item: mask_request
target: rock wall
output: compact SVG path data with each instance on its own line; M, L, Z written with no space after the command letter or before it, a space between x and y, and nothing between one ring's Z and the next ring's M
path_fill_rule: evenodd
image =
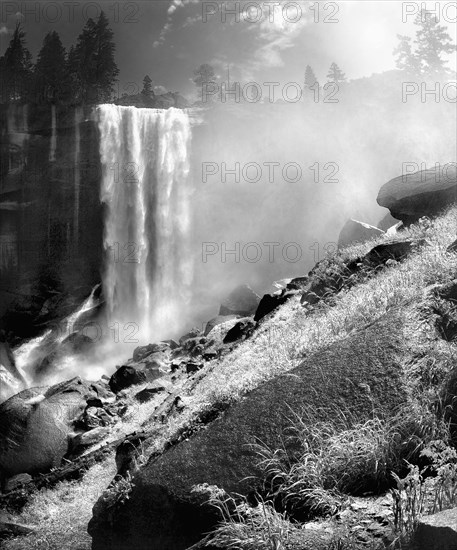
M99 163L98 128L90 106L85 107L20 105L0 105L1 133L0 174L0 325L17 336L28 336L40 331L40 311L45 301L57 292L74 298L75 302L87 296L98 281L102 250L102 213L99 198L100 167Z

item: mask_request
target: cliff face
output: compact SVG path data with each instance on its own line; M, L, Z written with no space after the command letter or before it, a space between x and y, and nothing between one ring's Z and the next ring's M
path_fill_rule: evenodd
M44 302L57 292L76 301L88 294L99 279L102 249L102 215L99 197L100 165L99 160L98 129L90 107L16 105L1 106L0 111L1 130L0 173L0 325L19 336L33 335L33 326L39 322Z

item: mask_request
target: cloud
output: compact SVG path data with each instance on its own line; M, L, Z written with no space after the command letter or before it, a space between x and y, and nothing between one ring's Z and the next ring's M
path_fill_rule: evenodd
M198 4L200 0L172 0L167 10L167 21L161 31L159 38L153 43L153 47L156 48L163 44L165 41L166 37L173 27L172 22L173 16L178 9L183 8L188 5L194 4ZM194 18L188 17L186 21L183 26L189 26L198 20L198 18Z

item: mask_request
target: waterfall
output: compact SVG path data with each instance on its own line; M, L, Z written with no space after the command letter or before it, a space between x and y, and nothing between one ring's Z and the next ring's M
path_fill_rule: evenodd
M53 163L56 159L56 144L57 140L56 135L56 108L55 104L52 104L51 109L51 123L52 127L51 132L51 140L50 144L49 161Z
M189 296L189 290L192 277L192 260L189 241L191 228L190 209L191 184L189 180L189 149L191 136L189 115L180 109L157 110L101 104L97 109L100 138L100 153L102 168L101 200L106 206L104 241L105 255L103 281L103 290L106 301L111 330L117 330L126 338L125 342L151 341L170 336L179 327Z

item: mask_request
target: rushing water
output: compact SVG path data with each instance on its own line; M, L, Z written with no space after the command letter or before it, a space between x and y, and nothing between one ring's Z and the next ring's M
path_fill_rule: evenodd
M191 135L189 118L186 112L176 109L163 110L141 109L111 105L100 105L97 110L100 134L100 152L102 168L101 200L106 206L104 241L105 257L103 287L110 327L116 325L124 342L151 341L167 336L177 327L186 303L192 275L192 259L189 253L189 242L191 226L190 213L189 151Z

